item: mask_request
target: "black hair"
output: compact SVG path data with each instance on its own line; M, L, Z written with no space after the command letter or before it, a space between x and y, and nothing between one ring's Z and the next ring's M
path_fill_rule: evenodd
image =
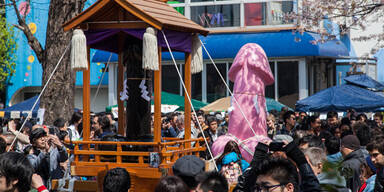
M127 192L131 185L130 176L127 170L123 168L118 168L120 167L109 170L104 177L103 188L103 192Z
M66 121L62 118L57 118L53 123L54 126L58 128L63 128L65 125Z
M232 141L228 141L225 146L223 152L220 156L216 161L216 164L222 164L222 161L224 157L228 154L232 152L235 152L240 160L242 158L240 150L237 143L235 141L231 140ZM241 161L239 161L239 162L241 166Z
M323 148L323 146L321 138L317 136L312 135L309 135L305 136L299 140L299 145L305 144L308 143L308 148L311 147L316 147Z
M364 117L365 119L365 121L363 122L367 121L368 118L367 117L364 113L362 113L358 115L357 118L358 122L359 120L363 120Z
M327 119L336 117L337 119L338 117L338 113L335 111L329 111L327 114Z
M2 154L6 152L7 143L5 139L2 137L0 137L0 154Z
M104 133L105 130L106 131L111 131L111 126L109 118L105 115L101 116L99 116L98 121L98 122L100 125Z
M309 117L308 120L311 124L312 123L316 122L316 118L317 119L320 117L316 115L313 115Z
M31 187L31 183L33 171L33 169L29 161L24 154L16 152L8 152L0 155L0 174L5 177L7 187L8 186L10 186L11 182L16 180L18 181L14 187L19 191L29 191Z
M371 138L370 137L370 130L367 124L365 123L358 122L353 125L353 130L354 130L356 135L360 142L361 147L362 146L366 146L369 143Z
M200 184L199 188L204 192L227 192L229 187L227 179L226 180L225 176L218 172L214 171L206 173L204 178L200 183Z
M190 190L186 184L180 178L176 176L165 176L160 180L155 189L155 192L189 192Z
M276 181L281 184L285 184L292 183L294 187L294 192L299 191L299 176L296 168L292 162L287 159L279 158L269 158L268 160L262 161L255 171L257 177L261 175L264 175L269 176Z
M207 117L208 126L210 126L211 123L215 121L218 123L218 121L216 117L214 116L211 116Z
M376 112L374 115L374 117L378 117L382 120L383 120L383 116L381 112Z
M334 137L331 137L325 140L325 145L328 155L336 154L336 153L340 152L340 140L338 138Z
M292 116L290 115L294 115L296 114L292 111L287 111L285 114L284 112L283 119L284 124L286 121L286 119L288 119Z
M74 112L69 123L69 125L74 125L74 124L79 122L82 118L82 114L79 112Z

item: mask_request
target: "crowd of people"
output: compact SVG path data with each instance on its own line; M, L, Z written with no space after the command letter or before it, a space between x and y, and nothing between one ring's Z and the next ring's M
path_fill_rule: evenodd
M278 191L346 191L357 192L384 191L384 129L382 113L375 113L372 119L367 118L366 114L362 113L358 114L352 110L347 111L343 117L333 111L328 112L325 119L321 119L317 114L308 114L304 112L295 112L282 108L281 112L269 111L267 118L267 131L270 142L258 143L253 152L253 158L250 163L243 159L238 144L234 141L229 141L225 146L221 155L213 157L207 152L201 153L199 158L195 156L185 156L177 160L172 169L172 173L160 180L155 190L156 192L191 191L205 192L228 191L231 187L234 192L251 191L271 192ZM72 146L63 140L73 141L82 139L82 116L81 112L75 112L69 122L60 117L51 125L40 125L32 120L25 122L18 119L3 120L3 127L0 132L0 191L27 191L32 188L42 191L50 189L50 180L63 178L69 171L68 166L71 160L71 155L67 152ZM198 138L204 135L208 140L208 149L218 137L227 133L228 125L230 120L228 114L222 113L205 114L201 111L192 117L191 126L191 138ZM117 132L117 122L111 113L100 113L92 115L90 140L107 140L111 138L120 138ZM184 114L177 112L162 115L162 127L161 134L163 138L168 137L183 138L185 134L184 123ZM104 191L127 191L130 186L130 179L129 174L125 169L117 168L109 171L104 180ZM215 161L217 169L209 170L204 161ZM141 186L135 186L139 191ZM24 127L20 130L22 123Z

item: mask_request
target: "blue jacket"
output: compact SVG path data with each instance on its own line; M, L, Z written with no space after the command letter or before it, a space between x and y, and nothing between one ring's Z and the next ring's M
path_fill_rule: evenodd
M223 165L226 165L231 163L232 162L238 162L240 160L240 164L241 164L242 172L243 172L249 167L249 163L246 161L242 159L241 160L240 159L240 157L236 154L238 153L232 152L228 154L224 156L224 157L221 162L222 163L218 163L217 166L218 170L220 171Z
M341 152L339 152L331 155L327 155L327 161L333 163L341 162L343 159Z
M377 174L373 175L369 178L366 180L366 184L367 184L364 190L362 191L365 192L370 192L374 191L375 183L376 175Z

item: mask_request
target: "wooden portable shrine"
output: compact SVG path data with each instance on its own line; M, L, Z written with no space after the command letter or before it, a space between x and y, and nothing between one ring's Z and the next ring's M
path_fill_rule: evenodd
M191 139L191 104L185 96L185 138L180 140L176 139L166 142L161 140L161 55L162 49L168 51L165 40L162 35L162 30L167 37L172 51L185 52L185 68L184 79L187 92L191 96L191 52L193 35L200 34L207 36L209 31L190 20L162 1L150 0L99 0L90 7L63 25L65 31L82 28L87 39L88 55L88 69L83 71L83 141L72 141L75 146L73 152L75 159L71 166L72 175L85 176L96 176L113 167L123 167L130 171L132 179L132 186L134 191L152 191L157 183L159 178L167 172L178 158L184 155L198 155L200 151L204 151L205 147L200 146L198 141L203 139ZM151 27L157 30L158 46L159 70L154 71L154 138L153 142L132 142L90 141L90 48L99 49L118 53L118 94L123 90L124 74L123 58L124 40L133 37L141 39L147 27ZM123 146L151 146L154 152L158 152L160 159L160 168L154 168L149 165L150 151L125 151ZM124 101L118 100L118 134L125 135L126 129L125 122ZM75 191L95 191L96 183L88 182L75 182ZM97 150L99 145L108 145L115 145L117 151L105 151ZM112 162L102 160L106 155L115 157ZM192 149L191 145L192 141L197 143ZM57 181L53 181L53 186L57 185Z

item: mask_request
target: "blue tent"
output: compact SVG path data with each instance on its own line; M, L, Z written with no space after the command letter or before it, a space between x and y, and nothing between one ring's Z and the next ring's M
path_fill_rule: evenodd
M39 96L35 96L33 97L28 99L24 101L11 106L0 110L0 111L4 111L4 117L8 117L9 118L11 117L11 113L14 114L18 114L16 113L20 114L16 116L27 116L29 111L31 110L38 97ZM38 110L39 108L40 102L39 100L32 112L32 117L37 117Z
M365 74L360 74L358 75L352 75L345 78L343 79L349 84L351 84L359 86L364 88L368 88L373 89L377 91L381 91L384 90L384 85Z
M340 85L331 87L327 89L321 91L311 96L304 99L300 100L296 103L296 110L299 111L323 112L334 111L345 111L348 109L354 109L359 112L366 112L377 111L379 108L384 107L384 97L372 91L356 86L348 84L343 84L345 85Z

